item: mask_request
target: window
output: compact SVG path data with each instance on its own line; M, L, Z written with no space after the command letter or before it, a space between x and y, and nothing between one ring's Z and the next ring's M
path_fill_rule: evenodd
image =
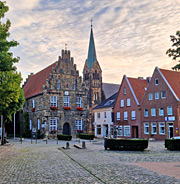
M32 104L33 107L31 108L35 108L35 100L33 98L33 106Z
M144 109L144 117L148 117L148 109Z
M40 129L40 119L38 119L38 127L37 127L39 131Z
M130 126L124 126L124 136L130 137Z
M130 99L127 99L127 106L130 106Z
M136 111L131 111L131 119L134 120L136 119Z
M97 118L100 118L100 113L97 113Z
M76 97L76 107L82 107L82 97Z
M64 106L66 107L70 107L70 103L69 96L64 96Z
M148 94L148 99L151 100L153 100L153 94L151 93Z
M104 114L104 118L107 118L107 115L105 111Z
M120 112L117 112L117 120L120 120Z
M55 119L50 119L49 128L49 132L51 132L53 130L57 130L57 120Z
M74 81L73 84L73 90L76 90L76 81Z
M160 135L164 135L165 133L165 123L159 123L159 133Z
M173 110L172 106L168 106L170 107L167 107L167 115L173 115Z
M156 78L155 81L155 85L158 85L158 78Z
M123 131L122 126L118 126L116 129L117 133L117 136L123 136Z
M121 100L121 104L120 107L124 107L124 100Z
M82 130L82 120L76 120L76 130Z
M159 116L164 116L164 108L159 108Z
M57 96L50 96L50 106L56 106L57 108Z
M151 123L151 134L157 134L157 127L156 123Z
M151 108L151 116L156 116L156 109L155 108Z
M149 123L144 123L144 134L149 134Z
M124 120L128 120L128 112L124 112Z
M124 86L124 96L126 93L126 88Z
M155 99L159 99L159 92L155 92Z
M32 120L30 120L29 125L29 129L32 130Z
M166 98L166 91L161 91L161 97L162 99Z
M97 125L97 134L100 135L101 135L101 125Z
M57 89L59 90L61 87L60 83L60 79L57 79Z

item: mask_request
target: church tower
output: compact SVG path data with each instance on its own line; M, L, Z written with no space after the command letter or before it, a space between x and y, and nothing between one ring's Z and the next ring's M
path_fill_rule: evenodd
M89 91L88 99L89 101L89 107L90 109L99 104L100 104L104 97L102 89L102 72L101 68L97 59L95 45L92 26L91 24L90 40L89 43L88 56L85 62L84 68L83 71L83 80L85 84Z

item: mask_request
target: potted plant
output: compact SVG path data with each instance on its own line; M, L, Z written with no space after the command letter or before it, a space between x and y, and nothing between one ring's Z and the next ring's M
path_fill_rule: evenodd
M32 108L31 111L34 112L35 112L35 108Z
M55 106L50 106L50 109L53 110L57 110L59 109Z
M65 110L71 110L71 107L65 106L62 108Z
M83 109L83 107L76 107L77 110L82 111Z

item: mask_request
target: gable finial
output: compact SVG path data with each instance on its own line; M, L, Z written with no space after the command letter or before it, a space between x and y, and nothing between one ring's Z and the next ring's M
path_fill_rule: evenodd
M91 29L93 25L92 26L93 19L91 17Z
M65 44L65 50L67 50L67 45L69 44Z

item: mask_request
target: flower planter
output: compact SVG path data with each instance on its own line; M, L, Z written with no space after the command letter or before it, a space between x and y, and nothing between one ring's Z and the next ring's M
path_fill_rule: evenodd
M76 107L77 110L82 111L83 109L83 107Z
M35 112L35 108L32 108L31 111L34 112Z
M71 107L65 106L62 108L65 110L71 110Z
M50 106L50 109L53 110L57 110L59 109L55 106Z

